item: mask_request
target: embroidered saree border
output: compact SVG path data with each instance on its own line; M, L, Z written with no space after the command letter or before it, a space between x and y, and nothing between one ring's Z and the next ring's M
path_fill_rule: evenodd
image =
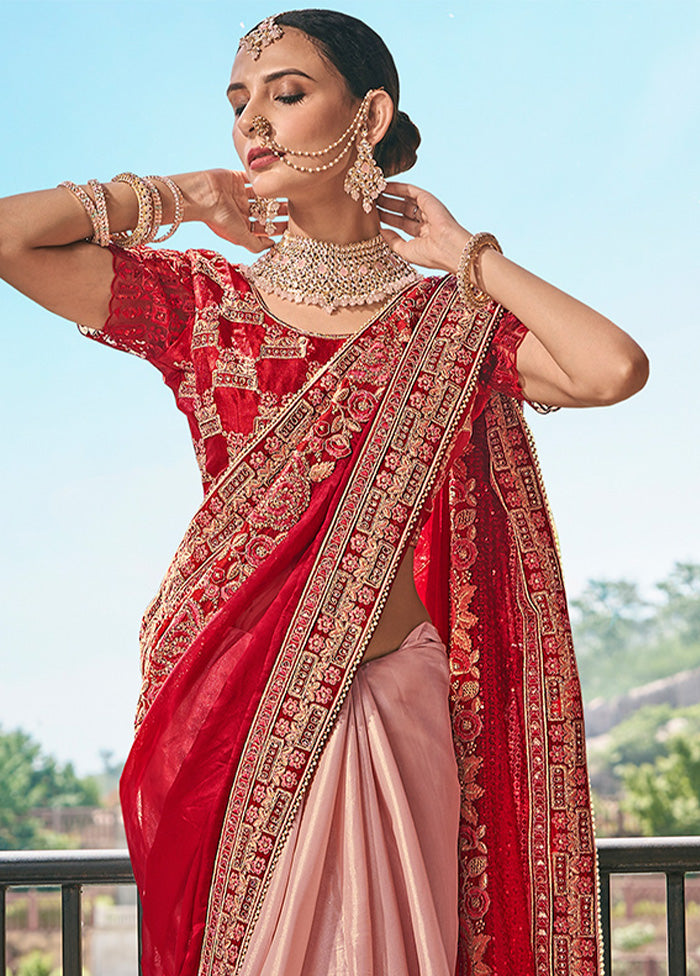
M278 417L251 439L229 468L210 489L187 530L169 566L158 593L146 611L140 632L142 683L136 719L137 730L166 679L192 641L218 611L223 602L238 589L272 553L290 527L290 517L300 513L308 502L308 484L321 482L332 473L347 433L356 431L370 403L348 398L344 404L334 399L347 374L372 344L371 322L345 343L290 401ZM317 438L316 450L298 450L324 408L332 413L328 427L335 425L334 457ZM405 296L402 292L384 313L390 317Z
M477 619L470 608L476 587L472 579L472 571L477 555L476 536L477 508L475 495L476 483L467 473L464 456L456 459L449 481L450 555L449 590L450 614L450 632L448 646L450 677L450 710L453 732L453 740L460 784L460 822L458 838L459 873L458 877L459 957L468 959L470 976L490 976L493 970L486 961L491 938L486 925L490 904L488 885L489 850L486 824L480 822L478 802L486 789L478 780L485 761L479 749L483 733L482 717L484 706L479 645L471 638Z
M240 968L273 871L299 805L380 614L405 545L429 493L444 466L445 457L474 392L478 368L502 309L475 314L466 323L454 309L455 284L447 278L435 289L392 376L323 543L251 725L231 791L213 877L199 973L203 976L233 976Z
M587 776L583 711L555 535L532 439L521 410L508 397L492 396L486 414L492 484L505 508L515 541L516 563L516 597L523 624L523 680L530 809L527 839L528 861L531 867L531 922L537 976L599 976L602 957L595 846Z

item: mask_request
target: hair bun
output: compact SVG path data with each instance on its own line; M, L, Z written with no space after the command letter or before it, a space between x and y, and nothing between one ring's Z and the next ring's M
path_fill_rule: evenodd
M376 148L374 155L377 163L389 178L409 169L415 164L417 157L417 150L421 140L420 132L405 111L398 110L388 131Z

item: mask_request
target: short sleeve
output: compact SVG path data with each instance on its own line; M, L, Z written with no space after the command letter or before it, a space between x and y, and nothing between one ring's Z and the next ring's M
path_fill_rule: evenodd
M169 364L168 351L194 322L195 302L192 267L187 254L175 251L144 248L129 250L113 245L109 247L113 256L113 276L108 318L102 330L79 326L81 332L90 338L126 352L130 352L161 367Z
M522 401L524 397L519 380L517 368L517 351L528 330L511 311L505 311L498 325L481 372L482 387L490 392L498 392L506 394Z

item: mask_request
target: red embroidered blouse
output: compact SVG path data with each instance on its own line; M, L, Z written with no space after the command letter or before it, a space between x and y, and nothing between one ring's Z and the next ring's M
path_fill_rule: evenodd
M112 245L114 274L108 320L102 330L79 327L88 337L148 360L158 369L173 392L178 408L187 416L205 493L245 444L248 437L267 424L349 337L330 337L302 331L273 317L236 266L215 252L200 250L177 251L148 249L126 250ZM502 319L480 373L477 413L481 411L488 395L495 390L522 399L516 368L516 351L527 330L511 312ZM396 316L398 328L410 330L431 290L433 279L427 278L403 292L381 315Z

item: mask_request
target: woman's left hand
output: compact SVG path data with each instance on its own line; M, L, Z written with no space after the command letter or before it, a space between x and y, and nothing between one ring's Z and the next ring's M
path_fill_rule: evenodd
M462 252L471 235L455 219L448 209L434 196L428 192L410 184L398 182L389 182L385 190L376 201L382 224L395 228L411 237L407 241L393 230L382 227L382 234L393 250L405 260L423 267L453 272L457 270Z

